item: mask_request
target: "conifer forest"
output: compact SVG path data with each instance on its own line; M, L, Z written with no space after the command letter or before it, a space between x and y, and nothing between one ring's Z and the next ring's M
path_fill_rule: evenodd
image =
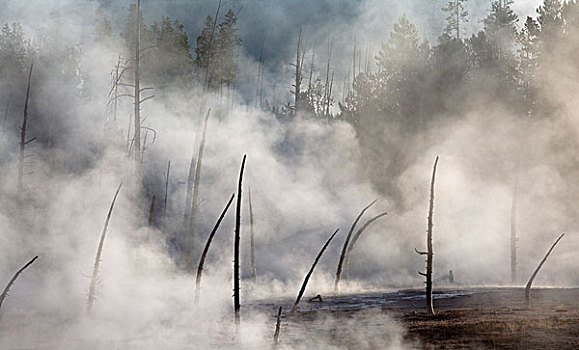
M0 0L0 349L292 349L579 349L579 84L579 0Z

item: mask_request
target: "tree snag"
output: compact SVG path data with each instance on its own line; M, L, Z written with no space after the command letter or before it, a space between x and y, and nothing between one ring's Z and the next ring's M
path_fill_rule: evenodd
M10 289L13 284L22 272L32 264L39 257L37 256L36 256L32 259L14 274L11 280L9 281L4 290L0 296L0 309L5 299L8 295Z
M18 170L18 197L21 202L23 198L23 186L24 166L25 146L35 139L26 140L26 136L28 111L28 107L30 91L31 81L31 76L33 68L33 64L31 63L28 77L24 108L23 115L23 120L20 129L19 157Z
M170 169L171 161L169 160L168 162L166 175L165 182L164 204L163 207L163 216L166 220L167 201L168 197L168 189L169 183Z
M335 292L338 292L338 285L340 280L342 269L346 254L349 242L355 227L367 209L369 209L372 205L376 203L377 200L375 200L364 208L357 217L353 223L347 236L343 246L338 265L336 275L334 289Z
M251 190L249 186L248 189L248 196L249 208L250 230L250 250L251 264L252 276L255 283L256 280L256 276L255 255L254 232L254 221L252 203L251 194Z
M140 8L141 0L137 0L137 7L136 14L137 18L136 25L135 58L134 77L134 131L133 146L136 175L140 177L141 155L141 144L140 135L141 129L140 106L141 102L140 97L141 88L140 87L140 43L141 37Z
M210 246L214 236L218 229L236 194L232 194L227 204L222 212L208 238L203 251L198 265L196 279L196 285L195 302L197 303L198 301L201 284L202 273L205 260Z
M432 277L433 255L432 240L433 218L434 196L434 191L436 171L439 158L437 155L433 168L430 190L430 194L427 229L427 252L418 251L415 247L415 250L418 254L427 256L427 260L426 273L419 272L419 274L426 278L426 309L428 315L434 315L432 291Z
M235 231L234 244L234 301L235 323L239 325L240 319L240 301L239 292L240 288L239 283L239 255L240 235L241 213L242 185L243 175L245 164L246 158L244 154L239 175L237 198L236 209Z
M517 265L517 241L518 241L516 233L516 215L518 191L518 178L515 178L515 183L514 183L512 203L511 210L511 221L510 225L511 231L511 237L510 244L511 254L510 258L511 262L511 283L516 283L517 273L516 269Z
M274 347L278 345L279 341L279 337L280 331L281 322L282 306L280 306L278 310L278 314L277 315L275 331L273 340L274 342Z
M337 233L338 233L339 229L337 229L331 236L327 241L318 254L313 264L307 274L302 285L295 302L293 307L292 312L296 310L297 310L298 305L305 291L308 282L319 260L330 243Z
M189 225L189 234L187 256L187 270L193 272L193 253L195 245L196 218L198 209L199 185L204 151L206 140L206 135L208 120L211 113L211 109L208 109L204 122L203 132L198 151L197 160L193 185L193 189L191 203L191 211Z
M345 262L345 266L344 270L345 278L348 279L349 268L350 254L359 238L368 226L369 226L375 221L384 216L388 214L387 212L383 212L368 220L356 233L353 237L349 245L346 253Z
M89 288L88 298L87 305L87 313L91 312L96 295L96 285L98 278L98 274L104 242L109 223L112 213L116 199L122 186L122 182L117 189L114 196L108 212L98 246L92 273L91 282Z
M555 247L565 234L564 233L559 236L559 237L553 244L544 257L534 272L531 276L525 288L525 296L527 307L527 308L531 309L531 305L530 294L531 286L536 276L543 265Z

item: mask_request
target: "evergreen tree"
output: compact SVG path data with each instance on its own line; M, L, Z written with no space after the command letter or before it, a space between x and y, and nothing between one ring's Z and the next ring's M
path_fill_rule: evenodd
M231 87L235 82L237 74L239 50L242 40L238 35L237 20L236 14L230 9L225 15L223 20L217 27L215 20L208 16L205 21L205 25L201 33L197 38L197 45L195 50L196 58L194 62L196 70L201 80L207 89L217 90L226 85Z
M557 43L562 36L563 32L562 4L560 0L544 0L542 5L537 10L538 16L537 20L539 24L541 41L544 46L544 51L547 52L553 48L554 43Z
M200 34L197 38L195 52L196 56L194 63L200 82L205 86L211 79L209 76L210 68L216 64L216 52L214 44L215 31L214 24L215 20L211 16L207 16L205 20L205 24Z
M405 14L394 24L394 29L391 33L389 41L386 45L382 45L382 49L377 58L377 63L379 70L382 74L389 75L400 73L404 71L411 74L411 70L418 67L421 56L420 44L419 43L420 39L415 25L409 21Z
M152 67L153 82L157 88L164 88L177 81L184 83L188 81L192 76L192 57L190 53L190 48L187 35L184 31L183 25L177 20L171 21L170 17L163 17L160 24L156 22L151 26L151 30L155 45L153 53L154 58Z
M446 34L450 37L455 37L458 41L462 37L460 36L463 23L468 23L468 10L465 10L464 3L468 0L451 0L443 10L448 13L448 17L446 19L447 23L444 32Z
M527 107L529 114L533 111L535 103L536 94L535 92L538 84L537 77L537 73L539 53L538 39L540 31L538 23L532 17L527 17L525 24L518 37L519 47L519 70L521 74L521 86L524 97L527 103Z
M110 42L113 38L113 33L110 21L105 15L104 11L100 7L96 10L95 17L94 31L93 33L95 42L100 43L106 43Z
M0 81L6 82L10 81L21 73L25 71L30 50L26 41L25 41L23 29L19 23L14 23L10 26L7 22L2 28L0 32Z
M224 21L220 23L216 42L218 50L217 54L218 64L218 75L220 78L220 84L224 84L231 87L235 82L237 75L239 51L242 41L238 35L237 20L236 14L230 9L225 15Z
M513 49L517 34L516 23L519 19L511 7L515 0L498 0L491 3L491 11L487 17L483 20L485 33L492 52L493 60L502 61L506 64L510 64L512 60Z

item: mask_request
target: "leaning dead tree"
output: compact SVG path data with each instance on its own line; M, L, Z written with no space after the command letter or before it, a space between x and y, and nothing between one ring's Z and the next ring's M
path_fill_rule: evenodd
M239 275L239 254L240 236L241 214L242 185L243 176L246 158L244 154L242 162L239 176L237 197L236 210L235 230L234 245L234 301L235 323L239 325L240 319L240 299L239 292L240 288L239 283L240 276Z
M196 285L195 302L197 303L198 301L201 284L202 273L205 260L209 250L209 248L214 237L214 236L218 229L233 200L236 194L232 194L228 202L217 221L210 234L208 238L203 251L198 265L196 279Z
M531 308L530 292L532 284L536 276L543 265L555 247L563 237L566 234L562 233L559 237L553 244L548 251L534 272L531 276L526 286L525 291L525 295L526 303L528 308Z
M188 271L193 271L193 255L195 243L195 233L198 207L199 185L204 151L206 140L206 135L208 120L211 113L211 109L209 109L204 120L203 132L198 151L195 173L193 181L193 185L191 201L191 210L189 218L189 230L187 256L187 267Z
M117 189L114 196L109 209L105 222L98 246L92 273L88 296L87 307L87 313L91 312L96 296L96 286L98 279L98 273L101 260L102 252L105 238L112 213L116 199L122 186L122 182Z
M427 228L427 252L418 251L415 247L415 250L418 254L427 256L426 263L426 273L419 272L419 274L426 278L426 309L428 315L434 315L432 291L433 250L432 245L433 218L434 196L434 191L436 171L439 158L437 155L433 168L430 189L430 195Z
M292 312L296 310L297 310L298 305L305 291L308 282L318 262L326 249L339 230L338 228L330 237L320 251L317 256L315 260L307 274L301 287L293 307Z
M13 284L22 272L32 264L39 257L37 256L36 256L32 259L20 269L16 272L6 286L4 290L0 296L0 310L5 299L8 295L10 289Z
M363 215L372 205L376 203L377 200L375 200L364 208L362 210L357 217L353 223L347 236L343 246L338 265L337 269L336 274L334 289L335 292L338 292L338 288L341 275L343 266L345 259L350 239L357 224Z
M274 347L278 345L279 341L279 336L281 328L281 322L282 306L280 306L278 310L276 321L276 325L275 329L274 338L273 336Z
M25 146L29 143L35 140L36 138L26 140L26 135L28 119L28 106L30 93L31 79L33 65L31 63L28 77L24 108L23 115L23 120L20 129L19 157L18 170L18 190L19 200L22 200L23 192L24 161L25 155Z
M345 263L344 274L346 279L348 278L349 268L350 255L356 243L359 239L362 234L372 223L380 218L385 216L389 213L383 212L368 220L356 233L353 237L348 247L345 258Z
M163 216L166 221L167 202L168 196L169 179L170 175L170 168L171 162L172 161L168 160L167 170L165 174L165 188L164 197L163 212Z
M251 267L253 280L256 281L257 275L256 276L255 255L254 232L254 220L252 203L251 196L251 189L252 188L248 187L248 196L250 227L250 251Z

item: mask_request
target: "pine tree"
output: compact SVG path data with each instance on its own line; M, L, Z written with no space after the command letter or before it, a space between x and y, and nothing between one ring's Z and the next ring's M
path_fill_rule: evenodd
M217 51L218 67L218 75L220 78L220 85L224 84L230 87L234 84L237 76L239 49L242 42L241 38L237 34L238 30L237 25L237 16L230 8L226 14L225 13L224 20L219 25L219 29L216 40L218 52Z
M529 114L533 111L535 102L535 91L537 87L537 74L539 54L539 47L538 43L540 30L539 25L533 18L527 17L525 24L518 36L519 48L519 70L521 74L521 88L525 99L527 103L527 109Z
M163 17L160 24L156 22L151 26L151 32L154 39L155 45L153 53L153 63L152 67L153 82L157 88L162 89L172 85L176 81L183 83L187 82L192 76L192 57L190 53L190 48L187 35L184 31L183 25L177 20L172 21L169 17Z
M543 3L537 10L538 15L537 19L540 29L540 36L545 53L546 52L553 48L553 44L557 43L562 36L564 27L563 25L562 10L563 6L560 0L544 0Z
M197 73L206 88L213 90L219 90L223 85L231 86L234 84L237 76L239 49L242 41L238 35L237 20L236 14L230 9L225 15L223 20L217 27L215 19L208 15L205 21L205 25L201 33L197 38L197 45L195 50L196 58L194 62Z
M415 25L409 21L405 14L403 15L394 26L394 29L391 33L389 41L387 45L382 45L382 49L377 58L377 64L380 72L388 75L416 67L421 56L421 52L419 43L420 39Z
M207 82L211 81L211 77L209 75L211 68L216 62L216 56L213 42L215 33L214 32L214 20L211 16L207 16L205 20L205 24L200 34L197 38L195 51L196 57L194 61L195 68L200 81L204 85L208 84Z
M512 55L512 50L517 34L516 23L518 20L517 16L510 6L514 3L514 0L499 0L491 2L491 11L487 17L483 20L485 33L492 51L493 59L506 61L511 59Z
M446 19L447 23L443 34L447 34L449 37L453 37L454 32L454 38L460 40L461 36L460 36L463 23L468 23L468 10L465 10L464 5L467 0L453 0L448 2L447 7L443 8L442 10L448 13L448 17Z
M30 50L26 41L25 41L23 29L19 23L14 23L10 26L7 22L2 28L0 32L0 81L4 82L15 81L13 78L22 78L18 75L25 71Z
M113 38L113 33L110 20L106 17L104 11L99 7L96 11L95 16L95 20L94 29L93 33L95 42L100 43L106 43L110 42Z

